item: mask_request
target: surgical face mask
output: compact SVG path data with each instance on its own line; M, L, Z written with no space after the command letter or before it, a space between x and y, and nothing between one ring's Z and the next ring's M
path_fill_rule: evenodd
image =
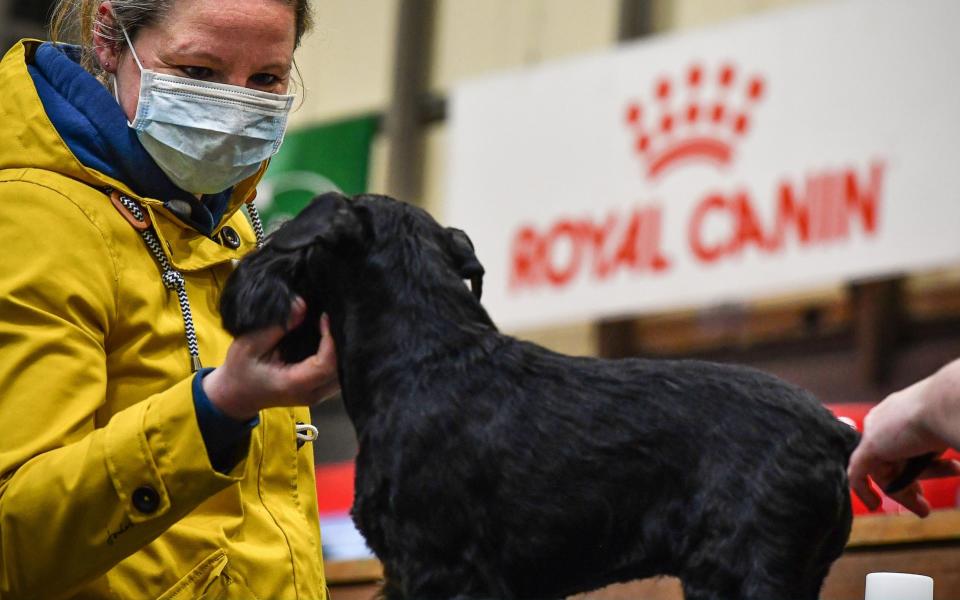
M194 194L208 194L221 192L256 173L263 162L279 150L294 97L258 91L246 88L157 73L144 68L127 33L122 30L141 73L138 107L134 121L128 125L134 129L143 146L157 164L178 187Z

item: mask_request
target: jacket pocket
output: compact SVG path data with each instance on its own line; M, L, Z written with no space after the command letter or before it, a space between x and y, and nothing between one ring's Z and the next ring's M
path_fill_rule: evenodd
M159 597L158 600L257 600L255 596L243 585L237 580L231 577L227 571L229 560L224 550L217 550L198 564L172 587Z

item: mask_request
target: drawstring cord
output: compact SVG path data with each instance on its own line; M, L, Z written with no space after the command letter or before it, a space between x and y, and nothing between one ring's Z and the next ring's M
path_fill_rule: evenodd
M172 266L163 251L158 239L138 202L118 192L111 190L111 197L121 204L136 222L131 222L141 235L149 249L161 267L163 284L167 289L176 291L183 319L188 350L190 355L192 372L197 373L202 367L199 352L198 340L183 275ZM255 232L257 248L263 248L265 236L262 220L253 201L249 201L245 206ZM315 441L319 434L318 429L311 424L297 421L295 428L298 449L306 443Z
M192 372L198 372L202 367L199 352L199 348L191 308L185 287L185 281L181 273L174 269L163 252L159 241L151 227L147 227L139 231L147 246L159 264L162 270L162 282L168 290L176 291L183 319L188 350L190 355ZM125 195L119 194L117 199L130 214L139 222L145 222L145 217L143 209L137 202Z
M258 249L263 247L265 239L265 233L263 223L258 210L252 200L245 204L246 209L255 233L256 239L256 244Z
M148 221L143 209L138 202L127 196L111 190L111 197L117 200L140 225L134 224L147 246L162 269L162 282L167 289L176 292L182 315L188 351L191 356L191 372L197 372L203 367L199 354L199 346L191 308L182 273L173 268L163 251L159 241ZM252 200L245 205L256 234L258 249L263 246L265 236L261 218Z
M297 437L298 439L306 442L311 442L317 439L319 433L317 428L311 424L301 423L296 424Z
M297 445L299 449L304 443L315 441L319 435L319 431L314 425L298 421L295 426L296 431Z

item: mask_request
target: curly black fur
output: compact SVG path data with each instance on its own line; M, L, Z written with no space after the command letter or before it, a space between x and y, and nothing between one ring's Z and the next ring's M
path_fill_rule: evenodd
M815 599L832 562L839 556L850 533L851 509L845 469L858 435L835 419L811 394L754 369L694 361L612 360L565 356L500 333L462 279L479 280L481 268L462 232L441 227L424 210L383 197L325 195L271 238L264 249L243 261L223 292L223 324L234 334L285 321L293 294L304 296L313 313L328 312L338 350L343 398L359 439L353 518L386 570L388 599L557 598L612 583L657 575L679 576L688 599ZM291 333L285 343L291 359L316 347L315 329Z

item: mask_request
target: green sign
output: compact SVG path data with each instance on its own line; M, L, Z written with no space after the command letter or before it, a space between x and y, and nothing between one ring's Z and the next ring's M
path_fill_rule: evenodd
M378 116L367 116L288 131L280 151L272 160L269 168L259 186L256 204L262 215L266 230L270 232L298 214L316 195L331 191L339 191L348 195L363 193L366 189L371 145L377 128Z

